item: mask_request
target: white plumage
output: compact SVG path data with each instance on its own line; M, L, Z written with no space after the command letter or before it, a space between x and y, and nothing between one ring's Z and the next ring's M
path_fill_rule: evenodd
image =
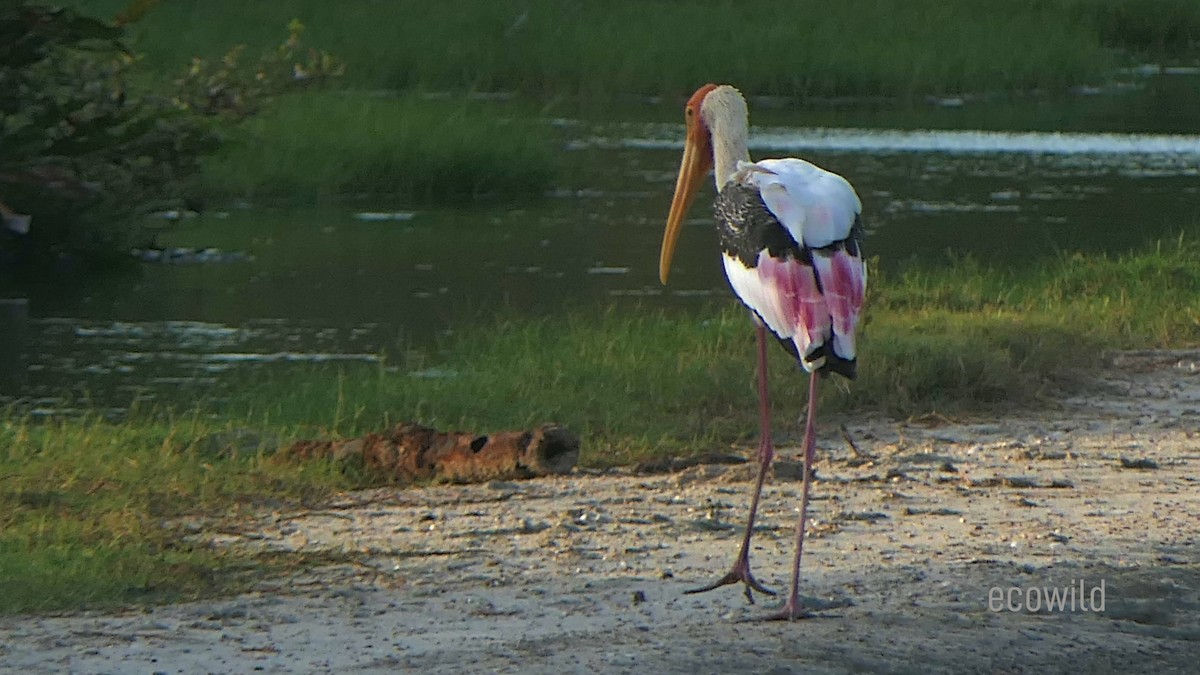
M819 248L847 238L857 217L861 212L861 202L853 188L842 176L823 169L801 159L785 158L781 159L766 159L755 162L739 161L733 180L757 187L766 205L797 242L812 248Z
M728 282L739 297L780 338L793 341L803 366L810 371L823 367L827 359L812 355L828 342L836 355L850 361L856 357L855 330L866 284L866 267L858 250L852 254L843 249L814 250L811 267L797 260L772 258L765 250L759 253L756 264L750 267L732 255L722 255ZM731 180L758 190L763 202L796 243L810 249L819 249L847 239L861 212L861 203L852 186L842 177L798 158L760 160L756 162L739 161Z

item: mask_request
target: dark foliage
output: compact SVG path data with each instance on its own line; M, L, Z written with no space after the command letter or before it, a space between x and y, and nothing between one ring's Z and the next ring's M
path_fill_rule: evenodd
M158 3L154 0L136 0L112 21L89 17L72 10L26 2L0 9L0 102L0 244L0 271L21 267L40 271L48 265L77 264L96 265L125 259L124 252L139 234L139 214L153 204L178 203L181 182L199 169L201 158L219 145L221 124L255 113L269 97L289 87L317 82L340 74L342 66L326 54L301 48L299 37L304 27L293 21L288 40L259 61L244 64L238 59L243 47L235 47L215 66L197 59L185 75L153 92L136 94L128 84L140 62L123 41L124 24L140 17Z

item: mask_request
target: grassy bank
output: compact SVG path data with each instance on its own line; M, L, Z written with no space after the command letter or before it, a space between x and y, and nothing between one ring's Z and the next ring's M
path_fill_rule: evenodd
M899 95L1050 88L1103 81L1116 66L1131 59L1195 58L1200 41L1200 4L1186 0L1056 0L1049 2L912 1L902 3L868 0L834 4L808 0L783 5L769 0L681 2L509 0L445 4L408 1L331 3L318 0L248 3L228 0L170 0L135 27L140 47L161 69L182 68L195 53L215 57L234 42L269 46L280 28L295 16L311 27L312 42L347 60L352 86L494 91L515 90L544 97L575 96L608 98L625 94L685 94L706 80L733 81L752 93L792 95ZM79 0L78 5L111 16L126 0Z
M0 422L0 613L183 598L233 591L296 560L272 560L187 544L177 517L232 518L245 511L300 504L358 484L326 465L277 466L254 454L228 460L205 451L204 437L224 429L249 427L266 436L355 434L404 420L483 431L517 428L553 419L582 433L586 465L603 466L649 457L728 449L730 444L751 444L756 434L752 330L743 312L731 307L702 313L673 314L613 309L555 319L500 322L460 333L435 359L409 367L324 369L251 384L218 415L194 411L182 416L142 415L120 425L96 420L35 424L9 415ZM1182 239L1124 257L1078 256L1061 259L1025 276L994 272L970 262L873 280L861 347L861 377L852 386L827 385L821 400L825 413L912 415L933 411L971 414L1039 403L1047 393L1102 365L1103 349L1200 345L1200 244ZM794 432L803 402L804 377L776 350L772 351L777 428Z
M181 541L183 529L168 523L185 514L219 520L250 509L268 508L283 501L294 503L326 496L343 484L341 478L321 465L277 468L255 457L222 461L199 450L192 442L217 429L196 418L148 420L116 425L93 419L52 424L32 424L9 415L0 422L0 614L128 602L181 600L243 587L267 569L281 569L292 562L245 558Z
M441 378L375 368L336 372L320 371L252 387L229 408L247 416L244 423L331 429L349 436L400 420L417 419L436 426L487 429L518 428L552 419L573 427L587 439L583 461L603 466L660 454L712 450L756 435L753 332L743 311L732 303L704 315L617 310L549 319L505 322L455 338L438 360L420 366ZM875 273L861 342L860 378L848 387L832 383L824 388L823 410L906 416L933 411L964 412L1030 404L1100 364L1102 350L1200 343L1200 245L1182 239L1143 253L1117 258L1078 256L1062 259L1033 274L996 273L968 260L948 269L914 271L891 279ZM781 352L772 353L774 405L782 425L797 418L804 397L805 377Z
M408 201L439 201L480 197L536 194L546 189L554 174L555 154L550 128L532 121L512 104L512 109L460 100L427 100L412 96L396 98L334 92L319 92L285 96L267 112L243 122L217 154L206 159L196 191L215 197L235 196L259 200L285 200L293 204L363 193L398 196Z

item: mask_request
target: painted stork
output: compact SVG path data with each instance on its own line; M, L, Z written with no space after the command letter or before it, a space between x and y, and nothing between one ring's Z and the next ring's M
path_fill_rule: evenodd
M767 328L810 375L803 453L805 466L790 595L780 612L764 618L793 619L808 616L797 595L814 454L817 383L822 374L837 373L853 380L856 373L855 333L865 295L866 271L861 250L861 201L847 180L801 159L790 158L750 161L748 150L748 111L742 95L732 86L708 84L696 91L685 107L686 133L684 152L661 249L660 280L666 285L681 223L709 168L713 169L717 193L715 211L725 273L735 293L750 310L757 326L761 438L759 448L759 469L740 551L729 573L708 586L687 591L695 594L742 581L747 598L753 603L752 590L774 595L752 576L749 559L751 535L764 479L774 455L771 436L767 379Z

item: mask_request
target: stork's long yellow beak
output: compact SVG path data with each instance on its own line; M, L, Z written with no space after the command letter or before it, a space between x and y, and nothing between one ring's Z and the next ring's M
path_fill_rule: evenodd
M682 222L712 162L710 148L705 134L696 133L690 123L680 169L664 235L660 257L660 282L665 285L668 280L670 267Z

